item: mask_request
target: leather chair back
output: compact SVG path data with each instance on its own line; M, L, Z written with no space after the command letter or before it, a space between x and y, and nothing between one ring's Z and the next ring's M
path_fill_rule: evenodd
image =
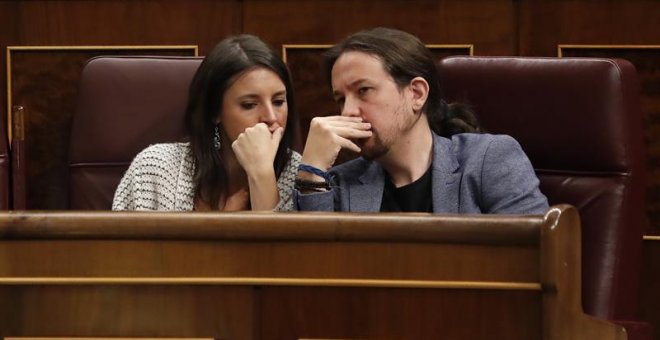
M150 144L179 141L185 136L184 123L184 114L188 96L188 89L193 76L203 58L199 57L132 57L99 57L91 59L83 70L76 113L73 118L69 156L70 180L69 201L71 209L86 210L109 210L117 185L135 155Z
M582 221L582 255L583 307L588 314L607 319L633 319L637 309L642 235L645 224L645 162L638 80L634 65L624 60L573 58L453 57L442 60L438 65L447 101L459 101L469 103L488 132L509 134L518 140L534 165L541 182L541 191L547 195L550 204L567 203L578 207Z

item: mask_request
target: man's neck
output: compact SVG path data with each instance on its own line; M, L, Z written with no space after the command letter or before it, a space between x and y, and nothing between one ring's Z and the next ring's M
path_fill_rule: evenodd
M411 183L422 177L431 165L432 161L433 139L432 133L427 120L424 116L423 119L419 119L413 127L405 134L399 137L396 142L392 145L388 153L377 160L389 175L393 183L397 188Z

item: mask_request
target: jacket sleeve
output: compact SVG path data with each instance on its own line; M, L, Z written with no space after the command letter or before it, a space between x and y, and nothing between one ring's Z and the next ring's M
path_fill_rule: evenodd
M112 206L112 210L148 211L155 210L169 210L161 206L164 200L174 201L174 193L169 191L161 192L161 189L166 189L159 186L158 179L166 175L162 174L166 162L155 149L159 146L151 146L138 154L134 159L122 179L115 192Z
M290 159L277 180L278 191L280 199L277 205L273 210L283 212L296 210L294 187L298 167L300 163L301 155L294 151L291 151Z
M294 189L294 194L296 201L297 205L297 209L301 211L335 211L334 202L335 190L332 189L328 191L308 194L304 194L300 193L297 189Z
M499 135L489 145L484 155L481 177L481 187L482 209L484 213L511 214L544 214L548 209L548 200L541 192L539 188L539 182L531 163L518 142L510 136Z
M136 195L140 195L137 191L136 183L138 175L138 167L135 161L131 163L131 164L121 180L120 183L115 192L112 204L112 210L135 210Z

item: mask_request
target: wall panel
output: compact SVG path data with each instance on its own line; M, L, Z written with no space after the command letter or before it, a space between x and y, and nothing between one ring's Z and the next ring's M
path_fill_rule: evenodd
M0 99L2 121L6 122L7 93L5 64L6 60L5 50L7 46L123 45L199 45L200 54L204 54L220 40L228 35L238 33L242 26L240 0L171 0L165 1L151 0L137 1L115 0L86 1L82 0L47 0L15 1L0 1L0 57L2 81Z
M529 56L555 56L556 46L560 44L594 44L598 45L607 44L621 45L632 44L658 44L660 40L660 31L658 25L660 10L660 2L646 0L614 1L567 0L547 1L523 0L519 2L519 49L520 55Z
M242 25L239 0L212 0L132 1L108 0L98 1L60 1L0 1L0 20L1 24L0 43L2 50L3 77L1 103L3 125L8 123L7 94L7 77L5 65L8 53L4 53L7 46L58 46L177 45L198 45L200 54L204 54L224 37L239 32ZM51 175L25 178L27 182L34 182L33 189L42 191L42 195L28 195L37 201L29 202L26 207L36 209L60 209L66 207L66 173L62 171L50 171L52 163L63 164L66 160L66 139L59 138L55 161L50 157L40 164L36 159L31 162L33 173L46 173ZM54 116L62 105L73 106L78 83L73 83L68 86L50 86L46 83L36 81L32 84L23 84L28 93L22 93L22 99L28 102L41 102L41 108L54 107L53 112L41 110L42 116ZM58 65L81 65L81 60L75 60L47 63L38 68L41 79L50 79L55 74L68 71L64 69L57 69ZM66 135L69 131L52 131L51 120L38 120L32 129L45 131L57 135ZM48 143L40 143L31 149L50 147ZM27 114L36 112L26 107ZM68 98L65 104L58 98ZM14 78L20 78L21 74L13 74ZM43 94L44 88L49 93Z
M650 322L654 327L654 340L660 340L660 236L646 236L643 245L643 256L640 298L640 318L645 321Z
M475 55L508 55L516 53L515 11L513 2L509 0L473 1L440 0L436 1L422 0L413 1L399 0L371 1L339 0L319 0L315 1L293 0L244 0L244 31L259 35L275 46L286 44L331 44L351 33L363 29L376 26L389 26L405 30L418 36L427 44L475 44Z

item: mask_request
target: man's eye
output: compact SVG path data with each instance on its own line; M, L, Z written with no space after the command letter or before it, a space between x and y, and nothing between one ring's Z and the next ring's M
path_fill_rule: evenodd
M241 103L241 107L246 110L249 110L255 107L256 107L256 103Z
M367 93L370 88L368 87L360 87L358 90L358 94L361 95L363 95Z

